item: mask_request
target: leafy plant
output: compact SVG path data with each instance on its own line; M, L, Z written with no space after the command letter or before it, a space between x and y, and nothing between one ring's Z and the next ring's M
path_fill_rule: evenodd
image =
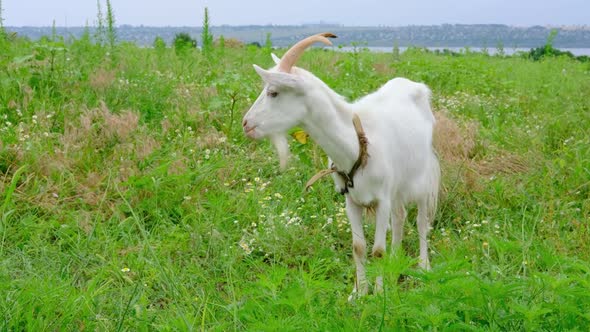
M205 55L209 55L211 52L213 48L213 37L209 30L210 30L210 23L209 12L207 7L205 7L204 10L204 14L202 30L201 35L202 50Z
M266 34L266 36L264 48L265 52L270 56L270 54L272 51L272 43L271 34L270 32Z
M220 35L216 43L217 52L220 56L224 56L225 52L226 43L225 41L225 37L222 35Z
M159 36L154 39L153 46L157 54L161 55L165 52L166 48L166 43L162 37Z
M97 0L97 20L96 24L97 24L95 35L96 40L98 44L103 45L105 44L107 39L106 38L107 34L105 24L105 19L104 19L100 0Z
M106 23L107 23L106 27L106 31L107 39L109 43L110 49L113 50L115 49L116 41L117 38L116 35L115 20L114 11L112 7L111 2L110 0L106 0L107 12Z
M3 12L2 1L0 0L0 36L1 34L3 38L5 33L4 26L4 19Z

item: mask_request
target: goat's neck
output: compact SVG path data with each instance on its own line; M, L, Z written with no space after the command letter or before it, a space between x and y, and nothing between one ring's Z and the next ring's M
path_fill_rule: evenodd
M352 122L353 114L350 105L330 91L320 92L308 96L308 115L303 121L302 126L309 134L322 148L331 159L339 170L349 172L359 156L359 147L358 138Z

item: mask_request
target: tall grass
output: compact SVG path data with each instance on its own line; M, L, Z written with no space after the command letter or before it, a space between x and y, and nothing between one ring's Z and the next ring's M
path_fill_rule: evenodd
M294 156L290 168L281 174L269 143L245 140L238 120L256 98L261 86L251 64L272 66L266 49L247 47L212 49L212 57L195 51L178 57L172 48L140 48L130 44L117 44L118 60L115 65L107 47L85 38L77 40L10 40L0 62L0 197L1 207L0 330L420 330L424 329L493 330L586 330L590 322L589 213L590 209L589 66L566 58L549 58L536 62L516 57L492 57L479 54L435 55L416 48L400 54L378 54L359 49L355 53L309 50L300 63L350 100L374 90L396 75L427 83L434 91L433 102L438 120L437 141L444 177L441 204L430 239L433 271L422 272L416 266L418 236L412 221L406 224L404 250L368 264L370 275L385 275L385 292L350 304L345 300L353 285L353 266L350 256L350 233L342 198L328 181L317 183L312 193L302 194L305 181L326 163L324 153L313 143L290 142Z

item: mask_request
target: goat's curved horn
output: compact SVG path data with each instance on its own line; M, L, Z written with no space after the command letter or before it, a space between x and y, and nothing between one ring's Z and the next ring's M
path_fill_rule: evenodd
M310 36L298 42L289 49L283 56L279 65L279 71L288 73L304 51L307 48L316 42L321 42L327 45L331 46L332 44L328 38L337 38L337 36L331 33L321 33L314 35Z

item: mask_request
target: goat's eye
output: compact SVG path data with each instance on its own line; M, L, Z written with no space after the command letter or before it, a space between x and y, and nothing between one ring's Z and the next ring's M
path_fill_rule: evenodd
M269 96L272 98L274 98L278 96L278 92L274 91L268 91L267 94Z

